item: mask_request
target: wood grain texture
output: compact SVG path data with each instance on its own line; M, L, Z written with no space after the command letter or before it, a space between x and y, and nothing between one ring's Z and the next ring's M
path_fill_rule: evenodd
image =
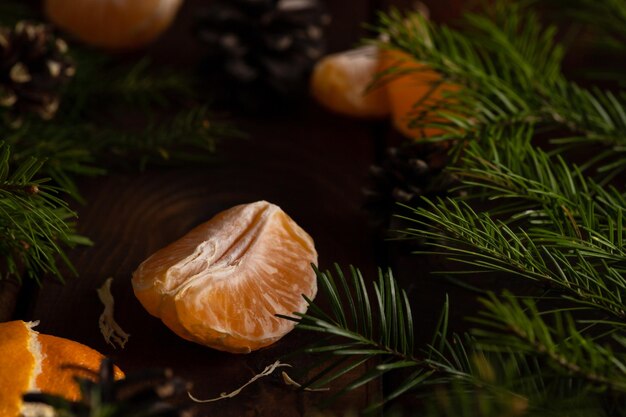
M195 168L152 171L139 174L117 175L84 181L81 187L89 204L79 208L81 231L97 242L93 247L76 250L70 254L80 276L63 284L51 281L45 282L29 319L41 320L39 331L77 340L112 356L123 370L168 366L194 383L193 394L201 398L210 398L235 388L282 355L302 344L302 335L292 333L270 348L244 356L222 353L183 340L172 333L157 319L149 316L133 295L130 280L133 270L148 256L222 210L237 204L265 199L279 205L314 237L319 253L320 265L328 267L335 261L345 264L353 263L372 270L373 240L368 231L365 214L360 208L360 190L368 164L372 157L372 140L366 127L311 109L296 119L286 122L246 121L246 129L253 137L244 143L233 143L224 151L226 159L220 165ZM273 383L256 384L239 400L226 400L203 407L209 415L302 416L303 395L292 393L275 379ZM116 317L124 329L132 335L125 351L114 351L104 343L96 324L102 308L97 299L95 290L109 276L114 277L112 291L116 301ZM367 389L360 392L353 402L362 405L371 394Z
M175 373L193 382L193 394L200 398L211 398L235 389L278 358L304 344L311 336L293 332L271 347L246 355L234 355L216 351L181 339L145 311L134 296L130 283L131 274L145 258L219 212L234 205L264 199L279 205L315 239L322 268L331 267L333 262L358 265L370 273L374 271L374 236L368 227L368 216L362 209L361 189L366 179L368 167L374 159L375 137L373 126L331 115L310 102L288 116L270 120L252 117L237 119L238 126L251 138L225 143L215 164L169 169L155 169L140 173L120 173L82 181L80 188L87 202L86 206L77 206L80 231L96 242L93 247L74 250L69 254L80 275L68 279L66 285L47 279L37 295L35 305L20 318L41 321L38 330L84 343L110 356L127 372L148 367L171 367ZM284 385L278 373L247 388L239 397L197 407L200 416L308 416L322 394L296 392ZM202 1L188 1L175 25L162 40L151 48L151 54L157 62L179 66L193 65L202 49L194 44L189 31L196 10L202 6ZM368 1L332 2L327 3L334 18L330 31L330 50L352 47L364 33L361 23L371 15L372 7ZM106 345L98 329L98 318L102 310L95 291L110 275L114 278L112 286L117 321L131 336L125 350L116 350ZM371 384L343 399L338 408L361 408L380 394L380 385ZM301 357L292 365L302 369L310 359ZM187 41L190 47L180 50Z
M381 156L381 126L330 115L311 101L287 117L268 119L249 117L237 119L238 126L250 135L249 139L224 143L215 164L171 169L155 169L140 173L121 173L81 181L81 191L89 204L75 207L80 216L79 229L97 243L93 247L74 250L69 254L80 276L68 279L65 285L46 279L33 305L20 308L19 318L42 321L37 330L82 342L110 356L126 371L151 367L171 367L175 373L193 382L193 394L200 398L210 398L235 389L276 359L306 343L313 336L293 332L273 346L248 355L232 355L212 350L178 338L157 319L148 315L133 295L130 280L132 272L145 258L220 211L238 204L264 199L279 205L315 239L322 268L329 268L333 262L358 265L371 278L380 259L390 259L417 305L415 313L419 336L426 338L436 317L445 288L425 278L429 265L396 255L381 256L379 235L370 228L361 193L370 164ZM310 416L321 395L314 393L296 393L284 385L277 374L250 387L238 397L198 407L199 416ZM333 19L329 32L329 51L351 48L367 33L361 23L372 20L375 9L395 4L405 6L409 1L369 0L327 0ZM190 29L195 15L204 4L203 0L187 0L174 26L148 50L156 63L183 68L195 66L203 48L193 40ZM115 317L131 337L125 350L114 350L104 342L97 325L102 308L95 291L110 275L114 278L112 290L116 302ZM335 408L359 408L380 396L381 386L370 384L346 397ZM456 14L457 0L438 2L427 2L436 18L448 18ZM305 367L309 359L300 357L293 365L297 368Z

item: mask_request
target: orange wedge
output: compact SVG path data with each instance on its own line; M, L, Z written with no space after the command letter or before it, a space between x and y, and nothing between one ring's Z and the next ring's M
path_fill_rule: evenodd
M41 334L33 330L35 323L28 323L21 321L0 323L0 417L15 417L26 413L31 404L23 404L22 395L27 392L44 392L62 396L74 402L80 398L80 392L74 377L92 378L99 368L102 355L91 348L70 340ZM123 378L123 373L115 367L116 378Z
M304 313L308 307L302 295L313 298L317 291L316 278L311 265L317 263L317 255L312 238L277 206L264 201L239 205L218 214L207 222L195 228L180 239L155 253L140 265L133 275L132 283L136 296L150 314L160 318L170 329L183 338L220 350L236 353L246 353L272 344L293 329L294 323L277 317L276 314Z
M440 74L417 61L406 53L398 51L385 51L382 55L381 70L386 70L390 68L395 68L402 74L387 82L387 92L392 114L392 121L395 128L409 138L431 137L445 133L441 129L434 127L427 127L426 125L440 120L429 110L429 106L445 99L445 93L458 90L457 86L447 83L442 83L442 79ZM419 122L413 121L419 118Z

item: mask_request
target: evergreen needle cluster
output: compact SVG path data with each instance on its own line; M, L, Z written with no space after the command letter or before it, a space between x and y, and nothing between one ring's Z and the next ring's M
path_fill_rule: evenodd
M71 268L71 265L65 256L63 247L79 244L90 244L89 240L76 233L73 222L76 216L58 196L58 190L46 184L44 179L35 179L44 163L31 157L11 170L10 164L11 154L9 146L0 141L0 233L3 237L0 241L0 255L3 260L0 279L11 277L19 279L24 275L38 281L45 274L50 274L63 279L57 264L57 258Z
M3 174L2 203L5 207L0 214L0 237L1 243L0 278L6 275L40 277L47 272L62 278L56 262L57 256L71 268L64 254L64 246L89 242L74 235L73 215L64 200L70 198L84 203L75 181L77 176L100 175L111 169L120 169L129 164L143 168L148 163L167 164L209 161L213 159L219 140L240 135L234 129L214 116L194 93L192 77L185 73L153 68L147 59L129 63L100 53L72 46L69 50L77 72L61 93L60 107L52 120L44 120L35 115L24 114L15 119L0 117L0 138L3 142ZM21 2L12 1L0 4L0 24L11 25L20 20L39 18L31 8ZM48 177L54 186L39 186L42 177ZM28 195L23 190L38 186L36 195ZM7 169L14 170L17 174L7 177Z
M622 0L607 0L603 1L585 0L547 0L540 3L555 17L563 22L567 22L577 32L586 35L587 41L606 55L607 59L612 57L608 54L623 54L626 47L626 9ZM591 73L595 78L604 80L609 79L623 79L624 65L622 61L620 69L608 71L594 71L592 66Z
M76 175L102 175L106 168L120 168L120 162L131 163L144 167L147 163L172 164L190 161L206 161L211 159L220 140L240 135L233 128L213 115L205 105L197 104L193 98L190 78L183 75L151 69L145 59L131 65L116 66L100 55L79 51L77 55L77 74L63 96L63 102L54 120L48 121L35 117L25 118L18 129L8 125L0 125L0 136L14 148L13 161L19 164L24 158L45 156L46 161L41 171L49 176L74 198L82 201L74 181ZM128 120L120 119L123 113L132 115L133 125L128 126ZM174 107L178 110L171 116L163 116L168 110Z
M622 134L626 129L626 113L624 93L582 88L564 76L561 67L566 50L555 41L557 27L545 26L534 11L517 3L501 1L479 14L469 13L465 15L465 30L457 30L429 22L419 14L404 15L396 11L382 17L381 33L391 40L380 47L404 51L409 58L423 62L441 74L441 78L432 88L445 84L457 86L459 90L446 92L441 99L421 98L428 110L416 113L413 124L426 124L436 114L441 122L431 124L446 131L439 140L458 139L459 147L466 140L481 134L483 130L514 125L526 125L549 130L552 142L560 146L553 152L559 152L582 146L602 147L601 152L594 152L588 158L578 162L582 168L596 168L604 183L620 173L625 164L626 140ZM381 81L396 76L406 76L407 72L392 68L381 75ZM417 73L421 69L408 70Z
M328 335L306 352L320 354L322 362L334 358L309 384L316 386L326 385L365 363L371 363L369 370L335 394L339 395L390 373L396 376L381 402L370 408L410 395L421 405L416 415L449 416L626 416L626 197L623 174L626 167L626 92L582 87L563 75L562 62L567 50L556 42L558 28L546 24L528 4L499 0L478 13L467 13L462 28L453 28L426 21L420 14L394 11L381 16L382 48L403 52L407 60L423 62L424 68L400 66L381 73L379 82L434 68L441 76L431 87L431 93L441 85L455 85L440 97L424 97L416 105L414 124L438 127L443 133L432 141L451 141L454 158L450 169L461 181L459 197L429 201L420 207L404 207L401 215L407 222L406 234L428 242L427 254L443 255L457 265L453 271L467 281L479 274L496 272L504 289L515 279L534 284L527 292L516 294L487 289L479 300L482 307L471 320L475 328L467 335L450 334L447 302L431 345L415 347L410 300L389 274L381 274L372 294L357 269L347 279L340 270L317 274L332 307L328 313L311 303L309 313L293 318L301 328ZM585 5L584 24L595 25L612 22L601 30L617 42L623 42L626 6L622 0L602 3L579 1Z

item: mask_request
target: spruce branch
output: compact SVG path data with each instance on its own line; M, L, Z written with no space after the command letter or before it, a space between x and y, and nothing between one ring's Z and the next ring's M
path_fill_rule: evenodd
M309 312L305 314L294 313L295 317L281 316L282 318L298 322L298 327L305 330L323 333L330 337L304 351L308 354L322 354L330 352L339 359L313 377L302 388L319 388L327 385L374 358L380 358L380 363L342 388L333 398L364 385L389 372L415 367L424 362L414 356L414 339L413 321L410 304L405 292L401 291L390 272L386 273L379 271L378 281L374 285L374 298L372 299L360 271L355 268L350 268L350 279L346 278L341 268L336 264L335 269L337 280L330 271L322 272L316 269L316 273L321 287L331 302L332 315L325 313L308 298ZM412 377L386 400L395 398L427 378L430 371L421 369L411 373ZM337 337L344 340L340 343L333 342L332 337ZM371 408L377 408L383 404L375 404Z
M63 281L63 275L57 263L58 258L74 273L73 267L64 253L64 247L72 247L79 244L90 244L89 240L77 234L72 221L77 216L67 206L65 202L57 197L59 190L45 184L45 180L34 179L44 163L33 158L29 158L11 170L10 165L11 155L9 146L0 142L0 236L0 252L7 263L1 272L0 278L16 277L21 280L23 275L39 281L44 274L51 274Z
M428 203L427 207L413 209L413 216L402 217L416 225L405 230L407 234L429 239L429 244L434 250L427 252L445 255L451 260L466 266L460 273L493 272L506 273L546 285L572 300L592 309L599 309L621 320L626 318L624 299L626 292L626 282L623 278L626 258L622 255L612 262L606 261L616 259L614 255L592 241L575 240L547 232L514 229L484 213L477 213L466 203L448 199Z
M242 136L238 131L228 124L220 120L205 106L197 106L190 109L180 111L171 120L158 122L152 121L139 132L121 132L115 129L101 129L94 133L94 150L102 158L121 158L138 161L142 167L149 163L158 163L205 162L213 159L219 142L225 138L233 138Z
M480 345L484 350L512 351L542 356L553 366L566 373L578 378L582 378L600 389L609 389L615 392L626 392L626 352L620 350L616 351L608 344L600 344L597 337L586 335L569 312L557 310L548 314L540 311L535 300L530 298L520 300L506 291L501 299L492 294L480 300L485 308L474 322L481 324L483 328L473 331ZM607 334L622 337L623 328L611 326Z
M153 67L149 59L145 58L129 64L122 62L115 62L110 57L90 51L78 49L74 54L78 69L75 80L69 87L66 94L70 103L64 110L66 114L72 117L78 117L91 108L101 108L103 104L113 104L117 107L123 105L150 111L154 106L162 107L195 97L192 78L189 74Z
M91 136L94 129L83 123L70 123L56 122L52 124L46 121L31 119L24 123L20 129L0 128L0 132L13 150L11 157L11 164L19 164L32 158L39 159L44 156L40 173L49 177L65 193L82 202L75 180L76 176L90 176L101 175L106 171L99 166L89 142L84 139Z
M154 70L149 59L144 58L136 62L129 69L118 70L121 74L114 74L111 78L112 83L108 84L103 94L114 96L120 95L126 103L148 106L152 103L163 106L171 102L170 98L174 96L179 100L195 96L192 77L185 73L162 69Z
M626 353L613 350L608 344L600 345L594 337L588 336L579 330L573 317L567 312L556 311L549 314L554 324L548 325L544 314L540 312L534 299L523 299L521 302L509 293L505 293L502 300L492 295L487 299L480 299L485 309L475 321L481 323L485 329L496 329L494 330L476 330L474 333L483 349L504 349L508 351L513 349L517 352L526 352L546 357L551 365L562 369L573 376L584 379L598 388L623 393L626 389ZM609 330L609 334L619 334L620 329L614 327Z
M330 313L325 312L308 298L309 310L306 314L294 313L295 317L281 316L286 319L298 322L298 329L324 334L329 336L304 349L302 353L319 355L332 363L310 379L302 388L327 386L348 373L367 363L373 363L372 368L331 395L330 401L389 373L396 375L401 382L379 402L370 405L366 411L372 411L402 395L434 385L449 384L453 382L463 383L464 389L480 387L486 389L492 394L510 400L515 394L489 380L493 373L485 372L485 357L473 348L471 338L447 335L448 305L446 300L432 343L422 350L414 346L413 322L410 303L404 291L400 289L390 271L386 273L380 271L373 292L368 290L361 272L354 267L350 267L350 277L346 277L340 267L336 264L334 273L316 271L321 288L330 302Z
M170 119L148 122L143 128L130 131L108 126L101 126L97 123L81 119L58 120L53 125L44 121L30 120L18 130L0 128L0 133L4 133L7 143L13 145L12 163L18 163L32 157L47 156L40 171L49 177L73 198L83 202L74 179L78 176L94 176L104 174L108 169L135 164L142 168L149 164L179 164L185 162L203 163L214 160L218 145L224 139L244 136L228 123L219 119L205 106L198 106L189 109L181 110Z
M615 189L603 187L590 178L585 177L577 167L569 165L559 156L551 156L530 144L534 129L527 126L513 128L488 130L476 141L468 144L460 164L451 170L460 178L467 200L480 199L490 201L492 206L482 213L477 213L467 202L453 199L429 201L426 207L411 209L412 214L402 217L413 224L406 230L406 234L428 239L434 251L466 266L465 272L483 271L508 273L545 284L589 307L601 309L620 319L626 317L623 299L626 294L626 249L624 244L626 237L626 197Z
M405 232L427 239L434 251L462 264L459 273L496 272L510 274L538 283L546 295L519 301L509 294L482 299L484 309L475 321L479 326L471 336L448 335L448 317L445 308L433 342L424 349L412 349L409 356L398 355L389 341L402 340L401 334L389 334L386 299L379 281L370 302L366 287L337 273L339 285L328 273L318 278L330 301L330 313L309 302L309 313L299 316L299 328L329 335L307 351L336 359L320 373L331 382L363 363L403 364L393 371L405 377L388 397L406 394L425 394L433 386L446 391L446 403L431 404L432 415L624 415L624 372L626 272L625 220L626 196L621 189L606 186L623 172L626 146L626 97L623 93L583 88L566 79L560 68L565 50L555 41L557 29L544 25L536 13L514 1L491 2L481 15L467 14L464 31L430 23L417 14L393 12L381 17L382 48L403 52L414 65L416 60L426 66L409 68L401 62L381 75L379 82L434 68L443 83L457 86L438 100L420 99L421 110L414 122L442 128L445 133L434 140L456 139L456 165L450 170L462 180L462 197L427 201L426 207L412 209L404 218L412 223ZM584 154L580 166L565 161L564 151L593 145L597 152ZM548 153L532 144L539 128L558 148ZM385 374L374 369L341 390L337 395ZM549 299L559 307L541 311L537 300ZM502 397L519 406L516 410L500 408ZM481 214L469 203L479 202L488 208ZM367 317L371 325L360 328L358 317ZM353 303L350 294L360 294L359 302ZM593 167L599 175L590 177Z
M109 56L77 47L70 51L76 66L76 75L69 84L63 86L63 99L53 121L25 115L19 125L0 123L0 135L14 152L4 154L6 168L36 170L37 175L49 178L54 186L27 176L18 182L11 177L0 188L0 254L3 258L2 273L8 276L27 275L39 280L46 272L61 278L62 273L56 262L57 257L74 272L64 252L66 246L89 243L88 239L76 235L73 220L76 216L63 199L69 196L83 203L76 182L78 176L102 175L107 169L118 168L120 160L131 161L142 167L147 163L204 162L213 158L219 139L240 135L232 128L218 119L195 99L191 78L188 74L154 68L147 59L129 64ZM15 15L29 12L28 7L13 2L0 6L0 20L11 17L7 11L15 9ZM129 129L120 114L128 110L145 124ZM156 122L159 116L166 113L169 109L176 109L174 116ZM61 49L66 52L67 44L59 43Z
M241 136L236 130L210 112L195 92L193 77L189 73L155 67L148 58L129 62L123 58L108 55L76 46L69 51L76 66L75 76L63 89L63 99L53 122L25 115L19 128L0 123L0 136L14 149L11 163L18 164L32 157L39 159L44 156L46 160L40 171L75 199L83 203L75 182L77 176L100 175L120 161L131 160L142 167L149 163L169 164L193 161L202 162L212 160L218 143L221 139ZM3 7L21 9L21 5L12 2ZM129 120L137 122L129 127Z
M492 337L497 338L501 327L522 314L504 314L496 320L490 317L499 313L486 304L486 311L475 322L479 324L486 323L484 331L476 331L475 336L451 334L449 330L449 304L446 298L432 342L423 348L406 345L402 340L409 340L413 330L409 324L410 302L391 275L380 272L373 291L369 291L359 269L351 268L349 277L337 265L334 273L317 271L322 293L330 303L329 308L324 310L310 300L308 313L283 318L298 322L298 329L328 336L305 348L301 353L322 356L322 363L331 363L313 376L303 387L331 386L332 400L388 373L398 383L377 403L371 404L367 411L375 410L384 404L405 395L432 399L433 392L438 395L445 391L445 402L426 401L426 415L492 416L513 415L549 416L570 415L583 404L590 415L605 416L601 399L602 395L596 388L615 381L612 374L602 381L598 372L600 365L595 369L580 368L596 378L584 379L572 377L572 369L563 366L546 369L543 358L552 359L539 345L523 350L508 349L507 339L491 343ZM338 390L332 389L332 382L367 363L371 364L370 370L357 377ZM395 302L388 296L402 293ZM403 298L406 304L403 308L398 307ZM586 341L595 342L590 337L581 336ZM574 358L570 364L578 364L578 358ZM567 341L572 345L582 339ZM572 355L577 354L576 348L572 346Z
M601 35L594 43L599 47L611 50L616 53L622 53L625 47L626 33L626 7L623 0L607 0L599 2L592 0L549 0L541 2L544 7L547 7L555 19L565 20L570 24L582 24L591 29L592 33Z
M544 27L535 12L514 2L500 1L482 14L467 14L463 31L429 22L417 13L403 14L397 11L382 15L379 31L387 41L378 43L382 48L401 51L439 73L445 82L459 87L457 91L449 91L417 115L414 124L429 124L443 129L446 133L435 139L474 139L476 133L485 127L504 126L517 123L539 124L543 126L564 128L587 141L568 141L570 146L593 143L617 151L626 146L626 101L623 95L595 89L585 89L565 79L560 68L564 50L555 41L556 28L550 26ZM395 67L380 75L380 83L394 76L408 76ZM614 161L610 159L604 163L605 170ZM431 122L434 114L437 122Z
M584 240L594 236L597 244L606 243L607 249L623 255L624 229L620 225L624 223L626 208L626 196L613 187L603 187L591 178L584 176L580 167L567 163L559 154L550 154L530 144L535 131L530 126L488 129L474 142L468 144L460 164L449 169L463 180L459 187L469 199L489 200L498 204L489 212L501 216L510 216L508 222L526 220L531 225L555 229L562 235ZM609 235L604 239L598 239L604 233Z

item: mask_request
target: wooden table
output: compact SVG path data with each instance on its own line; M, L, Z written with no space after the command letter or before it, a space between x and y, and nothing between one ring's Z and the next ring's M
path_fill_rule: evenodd
M287 118L236 118L239 127L251 136L248 140L223 143L216 164L178 169L161 169L81 180L81 191L89 204L76 207L80 217L79 230L96 242L93 247L74 250L69 254L80 276L68 279L65 285L47 279L30 303L22 302L18 309L17 318L40 321L38 331L77 340L111 356L126 371L148 367L171 367L175 373L193 382L193 394L201 398L213 397L237 387L285 353L303 344L303 335L293 332L272 347L246 355L233 355L216 351L182 340L144 310L132 293L130 278L133 271L149 255L220 211L237 204L264 199L279 205L313 236L319 253L320 267L329 268L333 262L358 265L370 277L381 259L376 233L370 228L361 191L366 182L368 168L380 155L387 127L366 122L355 121L329 114L311 101ZM201 416L305 416L320 394L294 392L275 377L259 381L234 399L221 401L198 408ZM372 21L376 9L388 6L387 2L372 0L327 0L333 20L328 32L330 51L344 50L353 46L366 34L361 22ZM187 0L174 27L149 51L156 61L183 66L193 65L202 52L188 31L202 0ZM95 290L110 276L114 278L112 290L116 303L115 318L131 336L125 350L114 350L105 343L98 329L98 318L102 309ZM381 385L371 384L353 394L341 403L341 407L361 407L380 393ZM432 0L434 18L449 17L455 13L456 1L440 2ZM293 364L302 367L307 358L301 358ZM182 53L179 45L190 45ZM409 2L390 2L404 6ZM432 308L423 306L427 315Z

